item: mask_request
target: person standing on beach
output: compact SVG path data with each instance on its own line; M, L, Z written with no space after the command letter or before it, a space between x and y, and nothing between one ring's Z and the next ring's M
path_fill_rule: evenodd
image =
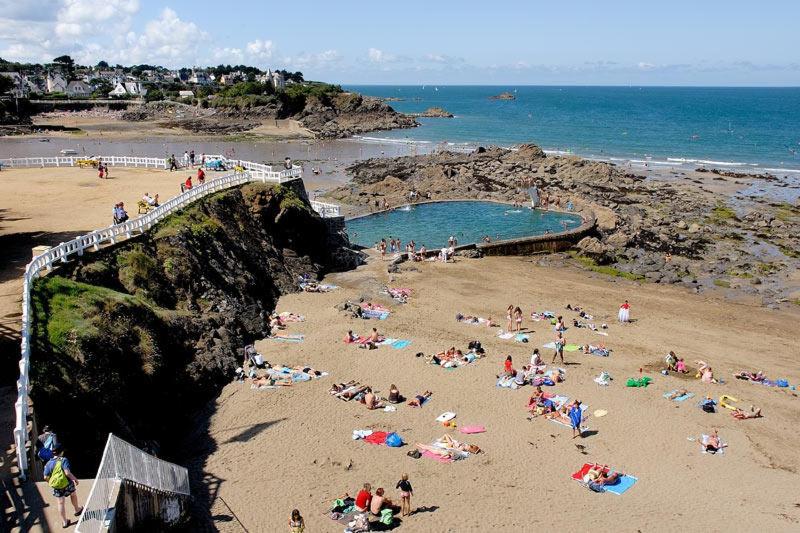
M67 458L63 457L63 448L60 444L56 444L53 451L53 456L44 467L44 478L52 489L53 495L56 497L58 509L62 522L62 527L67 529L71 524L71 520L67 519L65 507L65 498L69 496L74 510L74 516L79 517L83 511L83 507L79 508L77 494L75 494L76 488L79 484L79 480L71 473L71 466Z
M177 163L176 159L175 154L173 154L168 158L169 168L170 172L179 170L178 169Z
M381 239L379 247L381 255L382 260L385 260L386 250L387 247L385 239Z
M190 157L188 151L185 151L183 157L184 167L188 167L190 163Z
M189 154L190 163L192 167L193 169L195 165L195 154L194 150L191 150Z
M514 316L516 328L516 331L519 332L521 331L521 326L523 319L523 315L522 311L520 307L516 307L514 310Z
M513 318L514 308L513 304L512 304L507 307L507 330L508 332L512 331L513 327Z
M304 520L300 513L298 509L294 509L291 513L289 520L290 533L303 533L305 524L304 525Z
M413 489L411 484L408 480L408 474L404 473L400 481L397 483L396 488L400 490L401 508L401 516L409 516L411 513L411 498L413 494Z
M628 300L625 300L623 304L621 305L619 310L618 317L620 323L626 323L630 321L630 306Z
M556 362L556 357L560 355L561 362L563 365L564 361L564 354L563 356L564 348L567 340L563 337L563 333L559 331L556 338L554 342L555 346L555 352L552 360L552 364Z

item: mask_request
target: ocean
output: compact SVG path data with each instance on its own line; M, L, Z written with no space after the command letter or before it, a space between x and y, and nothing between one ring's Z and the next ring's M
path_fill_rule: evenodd
M745 172L762 171L797 176L800 172L800 88L641 87L473 86L348 86L344 88L372 96L402 99L388 103L400 112L421 112L430 107L441 107L454 114L455 118L422 118L420 128L374 133L359 137L361 141L419 145L422 150L443 142L456 149L485 145L512 146L533 141L550 153L569 153L593 159L628 162L635 166L715 167ZM493 100L489 97L507 91L515 95L516 100Z

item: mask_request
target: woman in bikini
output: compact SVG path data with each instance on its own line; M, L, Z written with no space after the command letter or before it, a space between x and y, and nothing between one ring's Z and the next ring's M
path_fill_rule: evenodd
M739 420L758 418L762 417L761 410L760 408L756 408L751 405L749 412L739 408L736 408L732 413L733 417Z
M513 327L513 320L514 306L510 304L507 308L507 331L512 331Z
M566 340L563 335L563 333L559 331L556 338L554 342L555 344L555 350L553 358L551 363L556 363L556 357L560 355L561 362L563 365L564 361L564 357L563 352L566 344Z
M523 316L522 311L520 307L516 307L514 310L514 316L516 328L516 331L519 332L521 331L521 326L523 318Z

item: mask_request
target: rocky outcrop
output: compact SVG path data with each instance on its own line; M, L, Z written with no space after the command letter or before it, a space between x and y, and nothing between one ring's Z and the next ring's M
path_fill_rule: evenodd
M408 113L407 115L412 117L431 118L452 118L455 116L446 110L440 107L431 107L420 113Z
M517 98L516 97L513 93L509 92L502 92L501 94L495 95L489 97L490 100L514 100Z
M296 117L302 125L322 137L340 138L375 130L384 130L414 127L418 125L413 118L399 113L378 98L368 97L355 93L342 93L328 99L310 98L306 104L305 109Z
M406 204L410 191L416 191L418 198L435 200L463 198L529 203L527 189L532 183L538 186L542 200L551 207L564 208L570 201L577 212L590 212L596 219L597 234L583 239L577 246L578 251L604 270L624 277L664 283L685 283L691 287L701 286L714 287L716 278L736 276L740 279L760 279L758 287L734 280L730 283L747 292L757 292L767 302L782 298L787 292L784 274L797 266L800 255L800 208L787 205L768 206L740 215L727 205L725 196L670 181L648 180L609 163L584 160L576 157L548 157L538 146L530 144L515 150L480 148L469 154L444 152L428 155L372 159L355 163L348 170L353 176L353 183L329 193L330 197L365 211L376 203L393 205ZM766 258L756 255L765 242L781 252L779 256Z
M297 277L304 274L315 277L329 271L352 268L361 262L361 255L350 250L346 234L329 231L329 225L311 210L300 180L287 186L248 185L213 195L170 217L140 237L102 251L86 255L36 282L34 289L34 349L31 372L38 419L53 424L90 475L109 430L134 444L170 446L169 436L181 432L192 411L214 397L242 363L242 346L269 333L268 319L280 295L298 290Z

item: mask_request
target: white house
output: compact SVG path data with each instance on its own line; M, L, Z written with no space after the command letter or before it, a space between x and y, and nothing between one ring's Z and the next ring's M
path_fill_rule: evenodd
M52 73L48 73L46 80L46 93L53 93L60 92L65 93L67 89L68 83L60 73L54 73L50 72Z
M128 94L126 89L124 85L121 83L117 83L112 91L111 90L108 94L109 97L117 97L124 96Z
M66 90L67 95L72 98L79 97L79 98L91 96L92 91L91 87L84 81L80 80L73 80L68 83Z
M273 72L271 77L271 81L273 86L276 90L281 90L285 88L285 82L284 77L281 73L277 72Z
M180 90L178 93L180 98L192 98L195 96L194 95L193 91L187 90Z
M21 98L27 96L28 92L28 87L27 81L17 72L0 72L0 76L4 76L10 78L13 84L12 88L10 92L14 97Z

